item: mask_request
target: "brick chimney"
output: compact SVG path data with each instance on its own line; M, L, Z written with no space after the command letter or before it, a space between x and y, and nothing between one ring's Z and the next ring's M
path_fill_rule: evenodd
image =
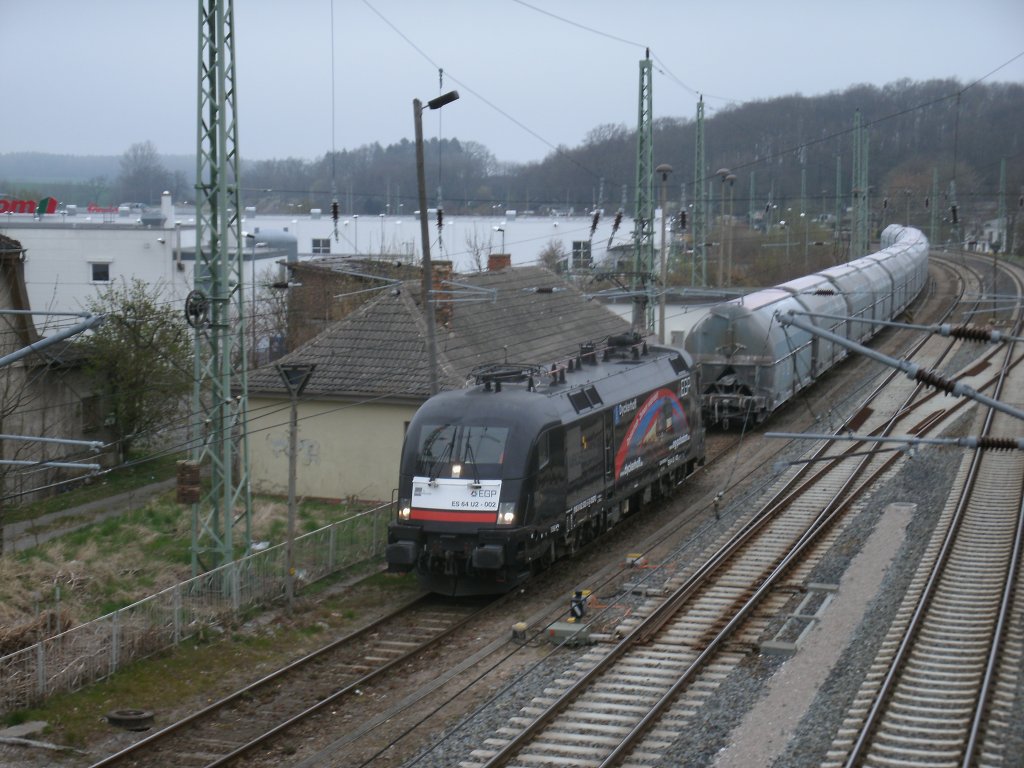
M496 254L489 254L488 259L488 271L491 272L497 271L511 267L511 255L506 253L503 254L500 253Z
M442 284L451 279L453 272L452 262L447 260L432 261L432 287L436 321L444 325L448 325L452 319L453 311L453 305L451 301L451 289Z

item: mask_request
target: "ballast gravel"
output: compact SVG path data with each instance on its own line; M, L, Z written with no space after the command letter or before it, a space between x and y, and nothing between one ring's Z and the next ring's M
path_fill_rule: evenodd
M660 765L685 768L698 766L800 768L821 763L869 667L908 586L949 493L963 455L961 451L929 447L904 463L891 480L871 493L859 514L849 523L807 581L842 585L835 601L827 608L816 635L810 632L793 658L754 653L735 669L695 715L692 728L668 748ZM432 746L405 764L410 768L449 768L465 760L481 763L470 755L510 725L509 721L571 667L588 649L562 648L537 660L536 664L482 707L439 737ZM787 666L798 669L797 660L815 641L825 646L824 668L811 673L786 675ZM916 504L911 513L893 511L893 519L882 520L882 514L894 504ZM772 708L773 694L785 702L782 718ZM721 532L721 525L704 531L708 543ZM844 577L856 557L860 562L844 586ZM905 533L893 536L892 526L905 527ZM751 742L762 742L757 751L747 749ZM693 548L680 556L693 560ZM843 646L827 653L831 643ZM731 512L724 510L722 526Z

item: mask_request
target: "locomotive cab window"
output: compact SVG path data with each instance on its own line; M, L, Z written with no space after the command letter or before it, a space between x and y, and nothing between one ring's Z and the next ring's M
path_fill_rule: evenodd
M541 435L537 444L537 470L543 469L551 462L551 433L548 432Z
M445 425L426 425L420 430L416 474L432 477L463 477L467 471L472 475L479 471L480 467L496 468L504 462L506 447L510 430L506 427L443 424Z

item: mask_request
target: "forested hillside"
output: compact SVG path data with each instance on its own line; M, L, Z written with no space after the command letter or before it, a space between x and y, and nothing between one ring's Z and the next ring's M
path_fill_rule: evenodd
M852 130L858 109L869 136L869 174L873 199L922 200L930 193L935 170L943 193L954 180L962 208L994 209L999 191L1001 161L1006 160L1008 204L1016 209L1024 175L1024 84L965 84L952 80L920 82L900 81L883 87L859 86L817 97L786 96L706 112L704 176L714 190L719 168L728 168L736 175L735 200L738 211L772 202L785 206L805 198L819 202L809 209L831 210L836 190L837 157L840 163L840 188L848 195L852 174ZM484 213L507 209L585 213L595 205L631 212L635 179L636 125L594 126L581 146L560 148L536 163L500 164L485 146L452 138L429 141L425 148L430 205L436 205L439 176L444 208L451 213ZM344 214L409 213L417 207L414 143L407 139L389 146L367 145L310 160L287 158L244 162L242 170L243 202L264 211L295 212L316 206L328 210L334 188ZM112 203L135 198L123 184L141 162L153 173L162 173L161 182L140 186L142 195L171 184L179 200L191 195L189 158L161 158L164 166L153 169L135 144L130 157L93 158L0 154L0 193L28 195L51 194L66 202ZM668 196L676 203L695 197L694 148L696 103L685 117L656 117L654 125L654 163L673 166ZM654 91L654 114L679 113L684 108Z

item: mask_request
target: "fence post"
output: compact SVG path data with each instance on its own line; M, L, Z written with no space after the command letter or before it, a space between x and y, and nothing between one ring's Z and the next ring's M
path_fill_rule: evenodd
M174 589L172 597L173 644L178 645L181 640L181 634L182 620L181 613L182 609L181 588L181 583L179 582Z
M41 699L45 699L46 695L46 660L44 646L46 641L41 641L36 644L37 651L36 655L37 659L37 694Z
M232 593L232 606L236 617L240 610L240 575L238 565L238 561L234 561L229 565L231 577Z
M111 625L111 643L110 674L112 675L117 671L119 663L119 650L120 642L119 623L120 609L112 614Z

